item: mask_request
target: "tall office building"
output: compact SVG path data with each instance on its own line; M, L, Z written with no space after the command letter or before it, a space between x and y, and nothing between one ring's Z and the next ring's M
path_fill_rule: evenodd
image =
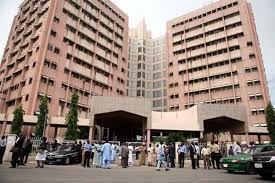
M15 107L21 103L25 111L23 131L27 134L33 133L36 120L35 116L39 110L39 99L46 94L49 99L49 119L47 129L48 136L62 136L64 133L64 116L68 111L70 103L70 97L73 91L77 91L80 97L78 105L80 124L85 125L88 121L91 100L91 96L95 95L112 96L125 96L126 94L128 43L128 16L109 0L24 0L20 6L18 14L14 18L7 44L4 52L0 69L0 121L1 134L9 133L10 123L12 119L11 115ZM59 128L55 125L50 126L51 123L60 124L62 128Z
M136 27L129 30L129 42L128 73L127 92L128 96L135 97L141 97L150 98L152 101L153 110L158 111L166 111L167 106L166 105L167 100L166 97L166 80L167 70L166 47L165 37L152 38L151 31L147 30L144 18Z
M265 115L265 108L269 100L269 96L263 62L252 11L251 4L243 0L221 0L184 15L171 20L167 24L168 56L168 103L169 111L181 110L189 108L198 103L225 104L245 105L247 110L248 132L255 133L259 132L257 126L266 126Z

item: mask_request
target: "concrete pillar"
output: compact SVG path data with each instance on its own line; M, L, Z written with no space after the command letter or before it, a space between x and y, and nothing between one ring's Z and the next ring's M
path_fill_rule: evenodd
M204 134L201 130L200 134L200 138L203 139L204 138Z
M6 127L7 123L5 120L2 125L1 132L1 136L5 134Z
M249 137L248 133L245 134L246 140L246 144L249 144Z
M110 130L111 129L107 128L107 139L109 142L110 138L109 140L109 134Z
M160 133L160 137L162 137L163 136L163 132L161 131Z
M106 128L102 127L101 128L101 135L100 139L103 140L104 140L104 129Z
M261 135L259 133L257 136L259 144L261 144Z
M50 124L47 124L46 127L45 131L45 135L44 136L48 138L48 134L50 129Z
M94 126L90 126L89 131L89 139L90 141L94 140Z
M151 137L150 139L151 135L151 130L149 129L147 129L146 142L147 140L147 148L149 148L149 144L151 143Z

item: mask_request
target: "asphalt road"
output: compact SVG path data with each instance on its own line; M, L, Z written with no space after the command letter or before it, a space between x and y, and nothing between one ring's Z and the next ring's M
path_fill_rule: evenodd
M123 170L121 167L114 167L111 169L106 170L94 168L84 168L78 165L64 166L48 165L43 169L37 169L33 167L22 167L15 169L10 169L6 166L0 166L0 183L75 183L105 183L109 182L116 183L135 183L139 182L146 183L195 183L243 183L247 182L252 183L274 182L275 179L269 181L261 179L258 175L246 175L241 173L229 174L222 170L207 170L201 169L193 170L189 167L182 169L177 168L166 172L163 170L159 172L155 171L155 168L149 167L131 167Z

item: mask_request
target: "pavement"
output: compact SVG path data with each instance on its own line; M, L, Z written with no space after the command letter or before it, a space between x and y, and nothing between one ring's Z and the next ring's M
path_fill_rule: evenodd
M135 183L139 182L146 183L218 183L255 183L274 182L275 179L271 180L264 180L257 175L247 175L243 173L238 173L232 174L228 173L223 170L205 170L201 168L199 169L193 170L188 166L183 169L176 168L169 171L162 170L158 172L152 167L142 166L144 167L135 166L124 169L119 166L115 166L110 169L84 168L79 165L45 165L45 168L34 168L33 164L15 169L8 168L7 164L0 165L0 183L76 183L106 183L110 182L115 183Z

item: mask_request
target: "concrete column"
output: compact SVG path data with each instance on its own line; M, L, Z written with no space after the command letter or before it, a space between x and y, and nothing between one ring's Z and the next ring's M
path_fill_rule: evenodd
M111 129L107 128L107 139L109 142L110 138L109 140L109 134L110 130Z
M101 128L101 135L100 139L103 140L104 140L104 129L106 128L102 127Z
M260 145L261 143L261 135L257 135L258 141Z
M89 139L90 141L94 140L94 126L90 126L89 131Z
M163 136L163 132L161 131L160 133L160 137L162 137Z
M5 133L7 122L5 122L7 121L3 122L1 130L1 136L5 134Z
M200 134L200 138L203 139L204 138L204 134L201 130Z
M48 135L50 128L50 124L47 124L46 126L45 133L45 137L49 138L48 137Z
M246 140L246 144L249 144L249 137L248 133L245 134Z
M151 138L150 140L151 134L151 130L149 129L147 129L146 142L147 140L147 148L149 148L149 144L151 143Z

